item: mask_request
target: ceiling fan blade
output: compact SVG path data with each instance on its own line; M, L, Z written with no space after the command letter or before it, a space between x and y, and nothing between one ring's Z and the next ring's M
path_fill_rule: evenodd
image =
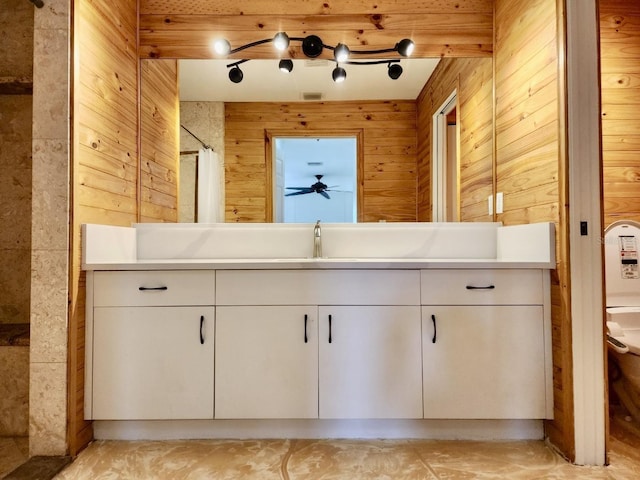
M299 190L311 190L311 188L309 187L286 187L286 189Z
M313 190L308 188L304 189L306 190L302 190L285 194L284 196L286 197L290 196L301 195L306 194L313 193Z
M324 191L320 191L316 192L318 193L327 199L330 199L330 196Z

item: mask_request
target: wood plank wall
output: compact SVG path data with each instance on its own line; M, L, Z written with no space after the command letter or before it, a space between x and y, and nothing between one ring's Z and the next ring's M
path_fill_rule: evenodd
M81 270L81 248L80 227L82 223L129 225L137 220L137 93L138 89L136 35L137 22L135 5L125 0L78 0L74 7L74 39L77 55L75 61L73 103L73 154L71 270L69 338L69 434L70 454L75 454L93 439L91 423L84 421L85 289L85 274Z
M226 222L264 222L268 217L267 165L265 152L266 144L266 131L280 131L299 132L303 135L321 135L343 130L362 130L364 139L362 177L358 182L363 194L363 211L359 213L359 220L369 222L381 220L394 221L416 221L416 110L414 101L369 101L365 102L318 102L287 104L273 103L227 103L225 107L225 165L226 187Z
M81 270L81 249L80 224L95 223L128 226L138 221L141 210L156 221L175 221L176 197L175 174L168 174L167 159L153 152L145 167L147 196L143 209L139 193L141 177L138 144L139 131L138 97L139 85L137 39L137 16L136 3L125 0L77 0L74 5L74 39L76 54L74 65L72 170L72 201L69 334L69 452L74 455L92 440L92 423L84 421L85 290L85 274ZM163 193L168 197L159 198L156 176L164 179L168 175L174 182L173 191L162 182ZM148 105L164 105L164 94L151 93L162 98L148 98ZM175 203L169 208L169 198Z
M176 60L166 60L141 61L141 107L140 111L141 131L141 182L140 205L140 222L177 222L179 151L180 147L179 136L179 107L178 68Z
M523 2L495 0L495 48L496 132L496 192L504 192L504 214L497 215L497 219L507 225L549 221L556 222L556 247L557 269L551 272L553 368L554 372L554 420L546 423L546 432L552 443L570 458L574 458L572 355L568 252L567 191L564 112L564 72L559 61L563 43L563 0L534 0Z
M433 116L455 89L458 93L457 119L460 124L460 170L459 185L460 207L460 221L493 221L493 216L488 214L487 199L493 192L493 69L492 58L476 59L462 59L444 58L438 65L417 99L417 108L418 122L417 126L418 164L418 221L430 221L432 217L431 178Z
M393 47L399 40L410 36L416 44L415 57L464 56L490 56L492 50L493 0L441 0L437 2L424 2L420 0L404 0L369 2L364 0L342 0L331 2L324 0L239 0L232 2L199 2L179 0L140 0L140 54L146 58L212 58L211 42L220 37L226 37L234 47L265 38L272 38L278 31L286 31L290 37L304 37L310 34L318 34L326 45L335 45L341 42L350 46L373 50ZM242 51L232 58L274 58L272 45L268 44ZM291 58L303 57L299 42L292 42L288 53ZM332 57L331 50L324 50L322 57Z
M600 21L602 106L603 180L604 184L604 226L621 219L640 220L640 60L640 4L637 0L599 0Z

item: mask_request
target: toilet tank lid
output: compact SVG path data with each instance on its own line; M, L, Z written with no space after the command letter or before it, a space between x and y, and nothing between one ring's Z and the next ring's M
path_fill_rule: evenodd
M631 313L640 313L640 306L618 306L616 307L607 307L606 310L607 314L615 316L616 315ZM640 324L640 319L639 322Z

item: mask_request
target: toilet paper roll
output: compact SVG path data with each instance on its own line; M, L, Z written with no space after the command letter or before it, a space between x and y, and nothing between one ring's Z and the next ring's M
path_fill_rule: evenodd
M622 328L617 322L607 321L606 323L609 334L610 335L614 337L622 337L624 336L624 332Z

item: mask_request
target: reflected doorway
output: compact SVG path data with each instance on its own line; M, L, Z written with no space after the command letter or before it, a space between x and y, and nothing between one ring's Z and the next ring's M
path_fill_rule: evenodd
M273 193L273 218L275 222L290 223L312 223L318 220L328 223L355 223L358 217L357 184L358 156L358 136L316 136L312 137L276 136L272 137Z
M458 144L459 132L457 118L457 93L455 89L433 116L433 124L432 203L433 207L432 220L439 222L459 222L459 175Z

